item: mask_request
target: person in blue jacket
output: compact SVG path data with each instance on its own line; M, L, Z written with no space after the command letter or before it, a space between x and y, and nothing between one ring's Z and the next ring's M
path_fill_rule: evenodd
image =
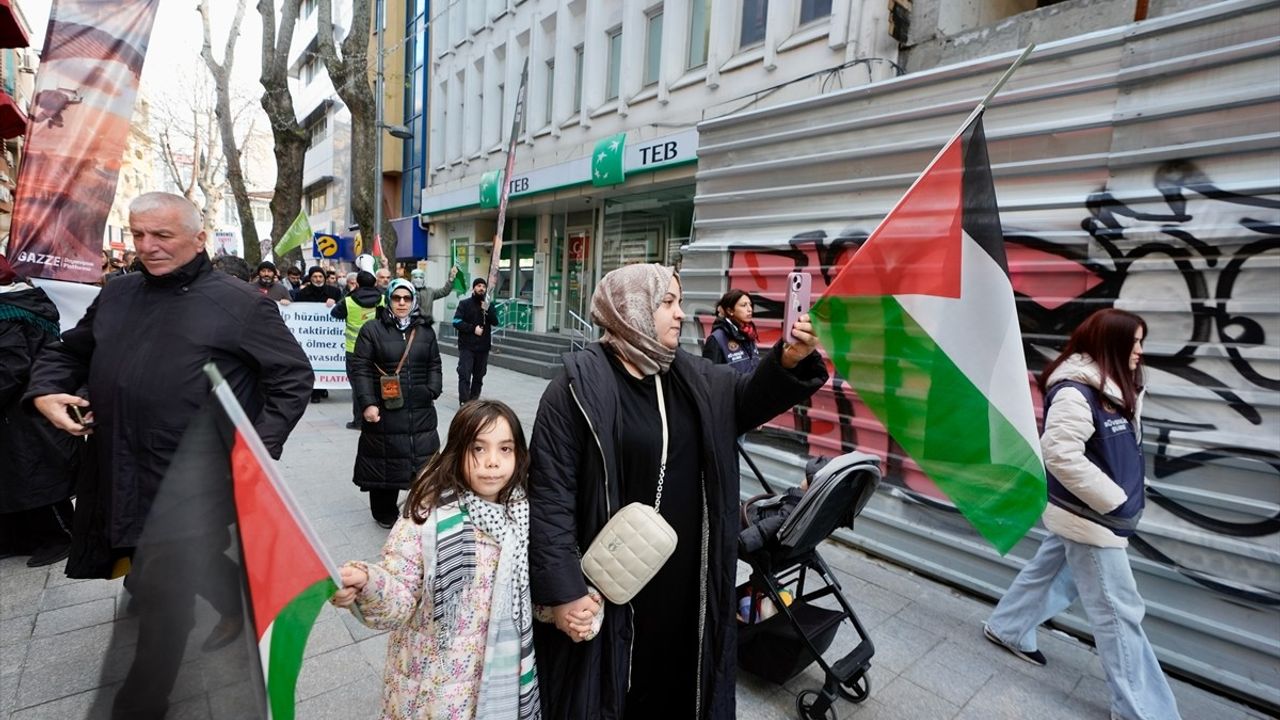
M724 294L717 303L717 316L710 334L704 342L702 355L717 364L727 364L738 372L748 374L754 370L760 361L757 330L753 321L754 306L748 292L734 288Z
M1045 396L1045 421L1041 443L1048 480L1048 503L1042 519L1050 533L1001 599L983 629L987 639L1025 661L1042 666L1048 661L1037 649L1036 627L1062 612L1079 597L1093 632L1111 695L1112 720L1177 720L1179 715L1174 697L1141 624L1146 609L1135 582L1126 549L1140 519L1145 502L1144 463L1140 422L1144 390L1142 360L1147 327L1140 316L1118 309L1104 309L1093 314L1073 332L1061 354L1045 368L1040 380Z

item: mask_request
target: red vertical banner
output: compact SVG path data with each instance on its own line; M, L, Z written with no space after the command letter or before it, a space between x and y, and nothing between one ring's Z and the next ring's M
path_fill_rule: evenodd
M143 63L159 0L54 0L38 74L13 214L9 256L17 271L28 276L94 283L99 277L104 228L113 201Z

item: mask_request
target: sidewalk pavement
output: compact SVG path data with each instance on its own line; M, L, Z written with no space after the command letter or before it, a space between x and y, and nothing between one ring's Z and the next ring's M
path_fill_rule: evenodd
M992 605L919 576L905 568L866 555L844 545L828 542L821 550L877 647L869 670L870 698L858 706L840 699L833 706L838 717L862 720L1069 720L1108 717L1108 690L1094 649L1066 635L1041 629L1041 649L1050 660L1047 668L1034 667L989 644L982 636L981 625ZM74 720L85 716L100 680L112 622L121 615L122 581L71 581L62 574L62 564L30 570L19 557L0 561L0 720ZM281 464L284 475L335 560L376 559L386 534L369 516L367 498L349 481L359 433L343 428L350 415L349 393L335 391L327 401L311 406L286 445ZM299 720L348 720L377 717L387 635L364 627L347 612L325 606L311 635L297 689ZM816 664L782 687L740 673L737 692L738 718L769 720L796 717L796 693L822 685ZM545 380L491 366L485 383L486 395L511 404L530 433ZM1266 717L1238 703L1179 680L1171 680L1184 719L1234 720ZM437 403L442 436L457 408L455 357L444 355L445 393ZM175 699L169 717L197 720L209 717L203 694ZM851 649L857 636L846 621L826 657L832 661ZM106 673L113 681L123 677L125 667Z

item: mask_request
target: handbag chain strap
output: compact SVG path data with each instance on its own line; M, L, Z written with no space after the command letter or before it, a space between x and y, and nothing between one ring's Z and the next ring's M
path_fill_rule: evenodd
M656 388L658 409L661 417L662 433L662 449L661 460L658 473L658 480L655 504L655 511L660 510L660 506L667 462L668 444L668 431L667 418L661 375L654 374Z

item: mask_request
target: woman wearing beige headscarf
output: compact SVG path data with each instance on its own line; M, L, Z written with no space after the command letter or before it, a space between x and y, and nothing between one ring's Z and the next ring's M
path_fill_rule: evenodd
M624 266L605 276L592 299L592 318L605 331L602 340L565 357L565 372L549 385L541 401L531 443L529 560L533 603L553 608L554 624L535 623L534 635L544 718L643 718L662 717L733 718L736 653L735 586L739 485L735 438L809 397L828 379L807 315L794 324L795 344L773 346L752 375L740 374L679 349L681 286L672 268L654 264ZM628 605L614 605L590 595L579 559L614 511L631 502L655 503L665 428L667 450L660 513L678 534L676 552ZM603 601L604 617L599 633L592 636L590 623ZM664 398L665 421L658 407L658 397Z

